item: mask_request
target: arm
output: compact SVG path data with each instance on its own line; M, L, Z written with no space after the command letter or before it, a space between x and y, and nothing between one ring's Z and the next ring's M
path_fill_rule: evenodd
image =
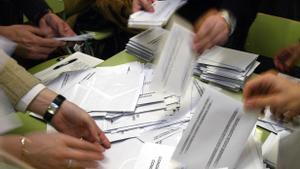
M14 106L21 104L23 108L27 110L32 111L44 117L44 115L48 107L53 101L57 94L54 92L46 88L41 88L37 91L35 95L31 96L27 101L21 101L28 97L27 93L31 91L39 84L39 81L35 78L1 50L0 51L0 86L5 92L10 99ZM73 136L87 140L91 142L101 142L105 148L109 148L110 146L109 140L106 138L104 134L96 124L94 120L83 110L76 105L68 101L64 101L60 107L56 111L54 116L51 121L51 123L57 130L69 135Z

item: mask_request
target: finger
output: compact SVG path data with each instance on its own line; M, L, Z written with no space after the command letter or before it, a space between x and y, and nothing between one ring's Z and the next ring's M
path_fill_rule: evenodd
M89 142L75 138L74 138L70 136L65 135L65 140L67 145L71 147L84 150L89 151L97 152L97 153L101 152L100 153L105 151L103 147L99 145L97 146Z
M289 121L293 121L291 120L299 114L295 111L289 111L285 113L284 114L285 120Z
M82 151L84 150L70 148L70 149L67 150L64 155L67 158L65 159L69 159L81 161L89 161L98 160L102 160L104 157L102 153L98 153L89 151Z
M151 1L145 0L140 0L141 4L143 9L149 12L154 12L154 9L152 5Z
M40 28L27 25L26 25L25 29L36 35L40 37L46 37L47 36L46 32L42 31Z
M272 74L265 74L263 75L258 77L254 79L247 82L244 88L243 92L243 96L245 100L247 100L254 96L259 95L262 93L267 93L264 91L264 87L266 90L271 88L274 84L274 80L276 75Z
M70 168L77 168L75 169L82 168L97 168L99 166L99 162L95 161L81 161L73 160L72 162L72 166L71 164Z
M61 36L72 36L76 35L74 31L72 30L68 24L62 21L62 23L58 25L58 29L60 37Z
M210 24L207 25L203 24L203 26L201 26L199 30L194 39L194 44L193 48L199 53L202 53L205 49L205 48L208 44L211 39L212 34L211 36L212 27L214 27L214 25L210 25Z
M256 96L251 98L247 100L245 100L245 107L247 108L254 109L259 108L257 109L264 108L267 106L276 107L273 105L276 105L277 101L277 96L273 95L267 95L265 96Z
M37 37L37 41L40 43L37 43L41 46L46 47L50 47L55 48L65 46L66 43L61 41L56 40L51 38L47 38Z
M99 128L98 127L98 132L100 140L102 143L102 144L104 147L105 148L109 149L111 146L109 139L105 136L104 132Z

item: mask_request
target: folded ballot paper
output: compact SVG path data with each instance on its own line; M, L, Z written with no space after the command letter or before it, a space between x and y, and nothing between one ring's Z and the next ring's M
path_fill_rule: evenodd
M156 1L152 4L154 8L155 11L153 13L145 11L140 11L136 12L131 15L130 16L128 22L128 27L133 28L144 28L155 27L159 26L160 27L165 25L176 10L186 3L187 0L165 0L161 1Z
M155 69L151 86L153 90L173 93L179 96L184 92L190 80L191 80L193 68L195 64L196 60L196 55L192 49L192 45L194 33L182 26L174 23L172 26L165 43L163 45L162 50L159 56L156 61Z
M164 37L167 35L168 31L164 29L159 27L155 27L147 30L131 38L130 39L126 46L126 50L128 53L138 57L146 61L152 61L157 53L159 48L160 42L162 42Z
M194 71L194 75L199 76L202 80L217 84L234 91L238 91L243 88L245 82L254 71L259 64L256 60L258 55L254 54L222 47L217 46L208 50L198 58L196 69L195 67Z

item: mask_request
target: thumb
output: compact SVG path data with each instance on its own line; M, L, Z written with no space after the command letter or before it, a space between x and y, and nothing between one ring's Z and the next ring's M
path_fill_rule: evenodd
M40 28L30 26L26 29L36 35L40 36L41 37L46 37L47 35L48 34L40 29Z

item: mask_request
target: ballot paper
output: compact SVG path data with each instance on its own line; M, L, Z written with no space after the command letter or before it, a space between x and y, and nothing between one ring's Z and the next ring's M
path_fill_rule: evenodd
M196 56L192 49L193 33L185 28L177 24L174 24L171 29L169 33L168 37L164 45L161 53L156 66L155 69L151 86L151 88L157 91L164 91L168 92L173 93L179 96L183 93L192 77L192 70L195 63Z
M244 112L242 103L211 88L206 88L202 97L197 107L197 110L184 133L184 134L173 155L172 160L175 161L189 169L196 169L200 168L204 169L217 168L226 168L230 169L234 168L246 144L248 138L255 125L257 116L255 112Z
M160 43L163 41L164 37L166 37L168 33L168 31L164 29L159 27L155 27L147 30L131 38L130 39L126 46L126 50L128 53L147 61L151 61L154 59L155 55L157 55Z
M91 39L93 39L95 35L92 33L87 33L89 34L75 35L76 36L62 37L54 38L55 40L68 42L72 42L85 41Z
M42 71L35 74L33 75L37 78L41 80L44 84L48 84L49 82L53 80L57 77L62 73L64 72L71 71L86 69L94 67L99 64L103 62L103 60L85 54L80 52L77 52L73 54L57 63Z
M255 142L253 138L251 136L248 140L248 141L245 148L240 157L237 164L236 169L264 169L266 168L263 162L262 152L260 144Z
M145 143L142 148L136 162L134 169L166 169L169 165L170 160L175 149L175 147L164 145L149 143Z
M258 55L231 49L217 46L216 46L211 49L205 51L199 58L197 62L197 65L194 70L194 75L199 76L201 80L213 83L224 87L225 88L235 91L240 91L243 87L245 82L251 75L260 63L256 61Z
M163 1L155 1L152 5L154 9L153 13L145 11L140 11L136 12L131 15L130 16L128 22L128 27L133 28L147 28L157 26L164 26L168 21L174 12L179 8L186 3L186 0L165 0Z

